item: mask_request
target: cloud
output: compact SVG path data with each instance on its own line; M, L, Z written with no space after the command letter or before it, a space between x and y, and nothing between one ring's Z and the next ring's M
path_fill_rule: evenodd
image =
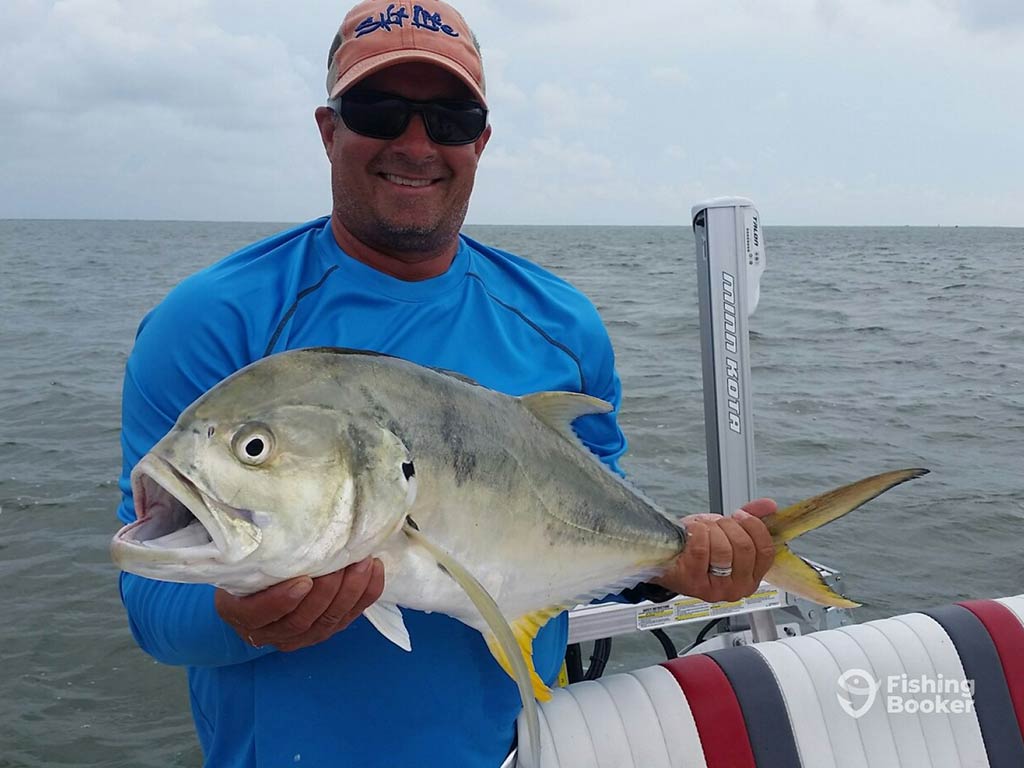
M592 150L580 142L566 142L559 138L539 137L529 140L524 148L517 150L499 149L493 153L489 148L480 162L484 166L530 176L544 176L551 179L562 179L570 177L578 177L585 181L600 179L611 179L616 169L616 163L607 156Z
M674 66L656 66L651 71L651 76L654 81L670 85L683 86L689 85L690 77L682 68Z
M301 66L274 36L230 34L212 21L208 3L203 0L183 0L172 3L141 3L124 0L58 0L43 14L40 3L32 3L26 18L33 18L33 26L22 25L23 36L0 48L0 66L7 75L0 81L0 104L10 111L77 115L92 110L155 106L182 114L189 122L224 127L237 123L242 114L249 125L274 123L283 110L294 108L298 99L311 97Z
M545 82L539 85L534 94L532 107L549 127L558 128L570 128L601 123L624 110L625 104L623 100L613 95L609 90L594 83L571 88L559 83Z
M936 0L936 4L941 8L954 11L966 29L983 32L999 31L1008 32L1018 32L1024 29L1024 4L1019 0Z
M292 54L271 31L242 33L228 31L216 21L207 0L187 0L171 3L140 3L123 0L61 0L51 3L19 1L21 37L0 42L0 109L6 117L0 124L0 216L286 219L307 217L298 207L278 197L292 186L301 190L324 164L311 113L319 98L308 60ZM323 180L315 193L293 195L323 211Z
M684 160L687 156L685 151L682 146L675 144L670 144L665 147L665 155L672 160Z

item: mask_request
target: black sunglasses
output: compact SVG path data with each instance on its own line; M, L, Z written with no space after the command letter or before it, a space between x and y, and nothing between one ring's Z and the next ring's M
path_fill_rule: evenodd
M328 102L328 106L340 115L346 126L355 133L372 138L390 140L397 138L405 131L414 112L422 115L428 136L436 144L454 146L472 143L482 135L487 123L487 109L477 102L469 100L443 99L424 101L411 100L397 95L374 91L365 90L347 93Z

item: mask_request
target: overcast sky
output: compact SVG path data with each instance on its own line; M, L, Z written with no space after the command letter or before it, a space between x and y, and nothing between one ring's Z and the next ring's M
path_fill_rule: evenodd
M1024 0L670 0L642 3L619 0L462 0L456 3L476 31L483 50L494 133L481 161L469 223L688 224L691 203L726 193L752 197L767 224L1024 225ZM311 113L323 101L326 51L349 2L250 0L0 0L0 217L302 221L330 211L328 168Z

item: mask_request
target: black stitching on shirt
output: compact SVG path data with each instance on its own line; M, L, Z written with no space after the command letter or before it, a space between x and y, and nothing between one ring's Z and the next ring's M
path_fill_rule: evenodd
M295 300L279 323L274 333L263 354L264 358L271 354L276 344L286 325L297 309L299 302L306 296L322 287L329 275L338 268L338 265L333 265L327 270L319 281L314 285L299 292Z
M480 275L467 271L467 276L475 279L480 282L489 298L515 314L537 332L550 344L561 350L572 359L578 370L580 381L580 392L587 392L585 375L579 358L570 348L553 338L520 310L499 299L490 292Z

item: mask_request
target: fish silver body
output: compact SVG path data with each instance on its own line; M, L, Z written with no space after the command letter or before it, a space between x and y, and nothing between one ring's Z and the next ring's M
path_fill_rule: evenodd
M183 412L174 427L133 470L138 522L121 530L112 543L113 558L124 570L163 580L211 583L237 594L248 594L297 575L320 576L372 555L383 561L386 587L380 602L449 614L484 632L486 625L464 591L424 548L413 545L401 531L407 519L475 576L509 620L637 581L670 563L684 546L685 534L661 509L608 469L574 437L569 422L578 415L611 410L609 405L583 395L556 392L514 398L480 386L462 377L386 356L330 349L288 351L256 362L220 383ZM192 529L195 541L180 532Z

